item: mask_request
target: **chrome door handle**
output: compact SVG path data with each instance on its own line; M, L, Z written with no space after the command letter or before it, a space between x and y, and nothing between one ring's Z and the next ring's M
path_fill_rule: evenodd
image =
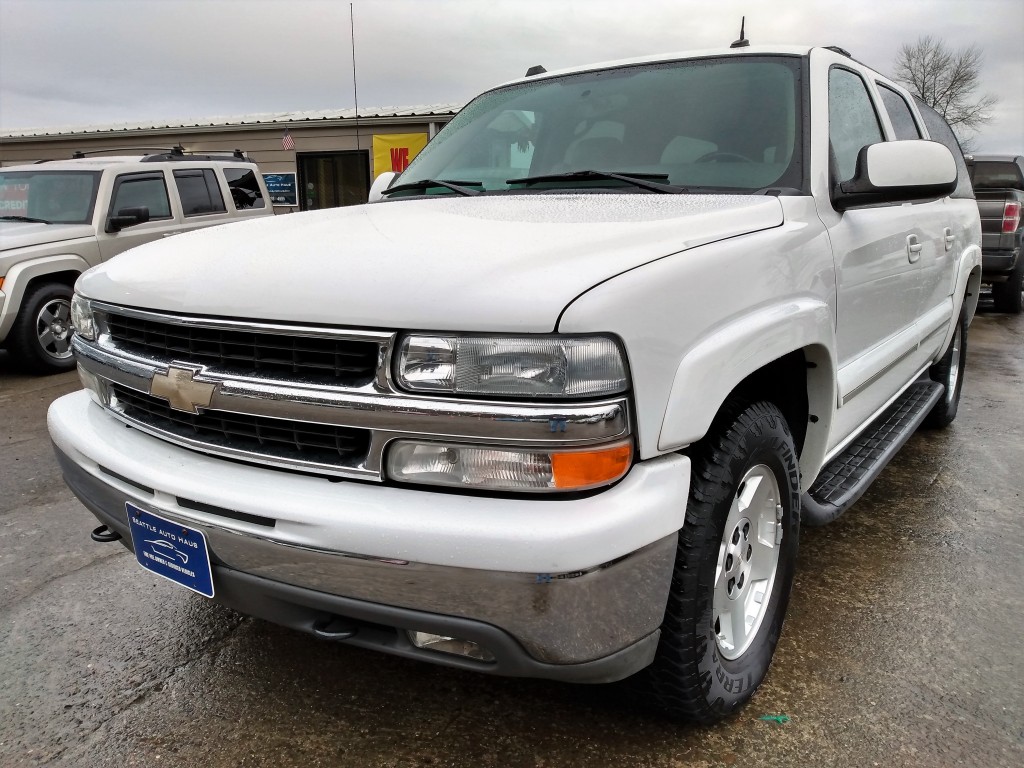
M918 241L918 237L915 235L909 235L906 239L907 243L908 257L910 262L913 263L917 262L920 258L920 254L924 246Z
M944 234L945 250L948 251L952 249L956 238L951 229L947 227L944 230Z

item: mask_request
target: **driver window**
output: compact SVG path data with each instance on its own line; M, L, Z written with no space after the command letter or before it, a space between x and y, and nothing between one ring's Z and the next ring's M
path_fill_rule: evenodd
M829 72L829 133L830 143L834 156L838 181L846 181L854 176L858 154L862 147L883 141L880 125L869 95L863 80L852 71L836 67Z
M134 178L128 177L120 179L111 207L111 214L115 215L124 208L143 206L149 208L150 220L165 218L171 218L169 199L165 183L162 177L154 177Z

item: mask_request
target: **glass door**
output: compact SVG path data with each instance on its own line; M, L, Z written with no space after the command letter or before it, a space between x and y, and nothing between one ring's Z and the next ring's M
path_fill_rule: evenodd
M369 152L362 150L330 153L303 153L298 156L299 187L300 209L311 210L367 203L370 183L369 164Z

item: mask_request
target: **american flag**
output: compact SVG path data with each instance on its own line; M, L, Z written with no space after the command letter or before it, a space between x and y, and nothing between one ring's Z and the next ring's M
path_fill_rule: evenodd
M289 129L285 128L284 134L281 141L282 149L286 151L290 151L295 149L295 142L290 133Z

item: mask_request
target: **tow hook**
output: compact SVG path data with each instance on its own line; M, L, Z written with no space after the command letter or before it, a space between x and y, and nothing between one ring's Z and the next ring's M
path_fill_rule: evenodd
M358 631L358 626L349 621L335 616L328 616L315 622L312 628L313 634L322 639L327 640L342 640L350 638L356 635Z
M122 535L116 531L109 529L106 525L102 525L91 532L90 536L93 541L101 543L113 542L121 539Z

